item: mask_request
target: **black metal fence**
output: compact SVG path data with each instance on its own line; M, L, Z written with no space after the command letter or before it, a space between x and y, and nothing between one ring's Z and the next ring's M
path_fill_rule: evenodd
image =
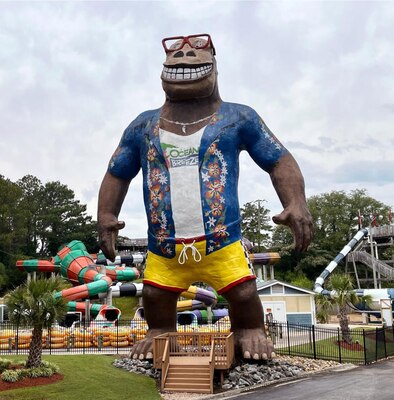
M333 360L342 363L368 364L390 356L394 356L394 327L358 328L350 330L351 343L343 340L342 334L339 328L330 328L311 325L304 325L274 322L267 326L267 331L275 346L276 354L307 357L317 359ZM43 354L114 354L127 353L133 344L144 338L147 331L147 323L143 320L135 319L112 326L98 321L77 323L70 327L54 326L48 330L44 330L42 336ZM17 326L6 322L0 324L0 355L27 354L29 350L32 334L32 328L24 326ZM199 331L206 332L229 332L230 328L229 321L224 319L210 325L193 326L189 325L178 326L178 331L185 332Z
M390 356L394 356L394 327L359 328L351 329L349 333L350 340L345 341L340 328L329 328L310 325L300 325L281 323L273 323L268 326L268 331L274 343L276 353L286 355L307 357L317 359L333 360L341 363L368 364Z
M74 324L70 327L65 327L57 325L43 331L42 338L43 354L57 354L61 353L78 354L90 354L94 353L117 354L127 352L134 343L144 338L147 330L147 326L145 320L134 320L127 322L119 323L112 326L99 321L95 321L88 323L83 322ZM4 354L27 354L29 350L32 336L32 330L30 327L14 325L8 322L0 324L0 356Z

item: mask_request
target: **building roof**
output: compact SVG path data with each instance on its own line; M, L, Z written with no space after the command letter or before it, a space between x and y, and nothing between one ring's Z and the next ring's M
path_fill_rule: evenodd
M271 287L275 285L282 285L285 287L290 288L294 291L297 291L305 294L316 295L314 294L316 293L311 290L303 288L284 282L275 279L271 280L264 281L257 278L256 281L257 286L257 290L258 292Z

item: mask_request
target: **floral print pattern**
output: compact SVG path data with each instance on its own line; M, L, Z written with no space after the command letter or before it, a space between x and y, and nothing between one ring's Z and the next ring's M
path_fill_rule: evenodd
M205 226L207 234L210 238L207 242L207 253L217 250L227 244L229 235L225 222L226 218L225 203L226 201L224 196L226 184L226 177L228 173L227 167L227 163L222 152L219 148L220 137L210 145L204 157L201 170L202 184L204 185L203 192L205 198L204 205L204 212ZM220 120L222 116L218 116L217 119Z
M170 195L169 176L166 164L162 162L158 156L159 155L152 141L147 141L147 185L149 193L149 214L148 212L149 225L153 228L156 240L156 247L164 254L170 256L174 255L174 244L167 243L167 239L171 237L172 232L171 228L173 224L171 225L168 220L168 207L165 205L170 204ZM155 127L153 131L159 131Z

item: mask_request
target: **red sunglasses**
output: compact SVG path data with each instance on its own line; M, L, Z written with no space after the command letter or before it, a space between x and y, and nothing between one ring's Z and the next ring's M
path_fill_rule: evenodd
M181 36L170 37L162 39L162 44L164 49L166 53L177 51L183 48L186 43L192 48L197 49L203 49L209 47L211 47L213 51L213 55L217 55L211 38L209 34L195 34L197 35Z

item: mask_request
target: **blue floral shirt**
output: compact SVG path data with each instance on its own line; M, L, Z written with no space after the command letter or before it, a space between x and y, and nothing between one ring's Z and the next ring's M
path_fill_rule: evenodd
M274 165L287 150L269 130L257 113L249 107L233 103L223 102L206 127L202 136L198 158L200 175L200 192L206 244L206 255L211 253L241 239L239 203L237 193L239 170L239 155L242 150L246 150L252 158L263 170L270 172ZM171 188L170 175L160 143L159 130L160 109L141 113L126 129L117 148L110 161L108 170L112 175L128 181L132 180L142 168L143 175L143 192L148 224L148 249L154 253L169 258L175 257L176 234L171 209Z

